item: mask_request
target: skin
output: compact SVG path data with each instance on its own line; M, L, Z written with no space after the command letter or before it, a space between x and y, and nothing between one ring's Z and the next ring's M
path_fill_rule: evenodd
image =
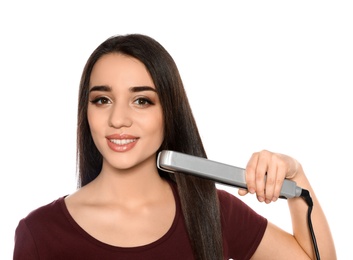
M90 102L88 106L88 118L93 140L103 156L102 170L97 178L65 199L68 210L77 223L88 233L95 238L110 245L126 247L145 245L157 240L167 232L172 224L175 214L175 201L169 184L159 176L156 166L156 153L163 140L163 118L161 105L152 80L144 65L136 59L120 54L106 54L98 60L93 69L90 81ZM263 150L252 155L246 168L248 190L238 190L241 197L249 192L256 195L260 202L270 203L278 200L280 188L285 178L290 178L303 188L309 190L314 203L312 220L317 241L322 259L336 259L335 248L327 221L313 190L300 164L294 159L286 155ZM307 205L301 197L287 200L291 214L294 236L269 223L262 240L252 259L315 259L306 219ZM128 137L133 143L112 149L107 138L112 136L119 137ZM264 180L265 172L267 173L266 184Z
M91 77L88 113L88 119L94 142L103 156L103 167L98 177L93 181L66 198L65 202L71 215L84 230L97 239L108 244L127 247L148 244L158 239L166 233L172 224L175 213L175 204L173 195L169 184L159 176L155 163L156 159L156 152L163 140L163 121L161 105L152 80L144 65L136 59L119 54L110 54L102 57L94 66ZM137 138L134 148L127 150L122 146L122 152L113 151L107 144L107 136L124 134ZM131 90L141 86L149 88Z
M316 239L321 259L337 259L334 243L326 217L306 176L301 165L294 159L286 155L270 152L264 149L263 151L254 153L247 164L246 171L246 178L248 190L240 189L238 193L243 196L249 192L256 195L258 200L268 204L277 200L279 195L282 184L285 178L295 181L297 185L309 191L312 198L314 207L311 216ZM277 227L273 223L269 223L262 240L252 258L253 259L315 259L315 253L312 246L312 241L307 224L307 214L308 207L303 198L293 198L287 200L292 219L293 235L286 232ZM264 183L264 177L267 172L266 181Z

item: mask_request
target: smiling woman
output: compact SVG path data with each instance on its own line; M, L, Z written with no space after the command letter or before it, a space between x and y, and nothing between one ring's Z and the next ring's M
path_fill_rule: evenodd
M88 121L94 142L97 148L107 163L112 164L115 169L132 167L129 162L134 164L139 161L144 162L148 157L153 165L155 162L155 154L163 140L163 115L161 105L153 82L145 66L141 62L134 58L120 54L107 54L98 60L93 69L90 80L89 95L89 101L87 115Z
M213 181L179 173L171 174L158 169L156 164L157 154L163 150L171 150L207 158L177 67L169 53L155 40L145 35L133 34L111 37L96 48L88 59L82 75L79 94L77 137L77 159L79 174L79 187L74 193L60 198L33 211L19 222L16 232L14 259L195 259L203 260L244 259L315 259L305 215L296 214L307 210L307 204L300 198L288 199L288 206L292 216L293 234L280 229L252 209L238 198L223 190L217 189ZM317 230L316 237L323 259L336 259L336 254L328 223L312 188L301 166L293 157L263 150L252 154L246 169L246 181L249 192L256 194L258 200L267 204L277 201L284 178L289 178L310 192L315 205L311 216ZM245 195L248 191L240 190L239 195Z

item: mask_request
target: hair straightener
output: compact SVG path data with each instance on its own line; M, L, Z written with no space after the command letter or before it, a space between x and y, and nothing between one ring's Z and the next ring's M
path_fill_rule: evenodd
M180 172L181 173L194 175L202 178L206 178L222 184L230 185L239 188L247 188L245 176L245 169L218 162L200 157L169 150L164 150L159 153L157 159L157 166L160 170L172 173ZM302 197L306 202L308 206L307 219L317 260L320 260L319 252L311 220L311 215L313 204L309 191L296 185L296 182L285 179L280 192L280 198L287 199L298 197Z
M214 161L204 158L168 150L163 150L158 154L157 163L157 167L161 170L174 173L177 172L189 174L204 178L210 179L216 182L240 188L247 188L245 176L245 169ZM282 186L280 194L280 198L288 199L295 197L300 197L302 193L302 188L298 187L294 181L285 179Z

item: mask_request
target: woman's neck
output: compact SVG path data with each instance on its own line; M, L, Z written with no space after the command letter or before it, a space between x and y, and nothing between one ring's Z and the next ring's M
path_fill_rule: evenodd
M137 204L147 200L152 200L163 194L166 190L170 188L168 183L159 175L157 168L154 163L146 163L127 169L116 169L111 167L107 164L103 164L102 171L94 181L87 185L87 189L89 189L89 193L94 196L95 199L103 200L108 203L122 203Z

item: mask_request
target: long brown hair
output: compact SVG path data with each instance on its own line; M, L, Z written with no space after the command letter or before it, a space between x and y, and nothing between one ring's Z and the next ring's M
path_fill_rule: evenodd
M77 160L79 181L77 186L81 187L87 184L97 177L102 167L102 156L97 149L93 141L87 119L88 93L90 77L94 65L101 56L110 53L122 53L133 57L139 60L145 65L153 80L161 103L165 122L164 129L165 136L159 151L167 149L207 158L189 103L178 69L173 59L163 46L151 37L139 34L130 34L110 37L97 47L88 59L83 71L80 84L78 106L77 149ZM194 253L195 259L204 260L217 260L223 259L222 239L219 207L215 183L212 181L183 174L170 174L159 171L160 176L176 181L189 236Z

